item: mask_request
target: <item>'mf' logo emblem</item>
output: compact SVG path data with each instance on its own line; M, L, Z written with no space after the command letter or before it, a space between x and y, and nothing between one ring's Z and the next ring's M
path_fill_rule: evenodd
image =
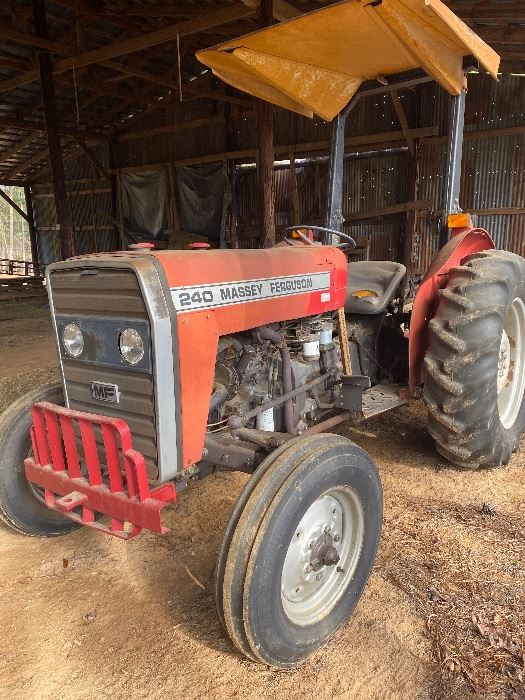
M114 384L93 381L91 385L92 387L92 395L94 399L108 402L119 403L120 396L119 394L118 385Z

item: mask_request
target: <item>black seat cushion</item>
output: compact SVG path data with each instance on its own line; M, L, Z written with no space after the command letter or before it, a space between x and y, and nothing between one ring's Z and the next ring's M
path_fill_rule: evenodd
M378 314L383 312L394 297L397 290L406 273L406 267L399 263L386 261L358 261L349 263L348 267L347 290L345 308L346 313L369 314ZM371 292L372 294L358 296L359 292Z

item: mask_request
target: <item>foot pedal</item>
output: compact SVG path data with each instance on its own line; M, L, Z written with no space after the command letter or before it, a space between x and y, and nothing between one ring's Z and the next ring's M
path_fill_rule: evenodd
M362 394L363 418L365 419L380 414L407 403L406 392L406 387L395 384L378 384Z

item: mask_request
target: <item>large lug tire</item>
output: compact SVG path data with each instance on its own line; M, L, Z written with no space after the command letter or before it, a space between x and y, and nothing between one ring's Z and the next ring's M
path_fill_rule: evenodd
M375 560L382 524L382 491L378 473L369 455L345 438L334 435L316 435L294 440L266 459L241 496L226 532L217 567L216 589L219 613L230 636L239 650L251 659L279 668L290 668L299 664L326 642L347 619L358 602Z
M36 488L29 484L25 476L24 460L31 452L30 430L31 422L31 405L41 401L47 401L63 405L63 390L59 384L33 390L16 401L1 414L0 419L0 524L21 534L32 536L50 537L66 534L78 527L75 523L58 513L47 508Z
M441 291L437 312L429 327L430 343L425 359L427 374L423 395L429 411L428 429L440 454L458 466L470 469L499 466L508 462L512 453L516 450L525 427L525 260L516 254L492 249L469 256L462 265L451 270L446 288Z

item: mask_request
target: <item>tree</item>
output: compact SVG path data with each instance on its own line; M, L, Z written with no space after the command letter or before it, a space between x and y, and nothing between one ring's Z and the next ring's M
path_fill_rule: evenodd
M28 224L3 198L0 198L0 259L5 258L15 260L31 260L31 253ZM23 187L6 186L1 188L24 212L26 209L24 191Z

